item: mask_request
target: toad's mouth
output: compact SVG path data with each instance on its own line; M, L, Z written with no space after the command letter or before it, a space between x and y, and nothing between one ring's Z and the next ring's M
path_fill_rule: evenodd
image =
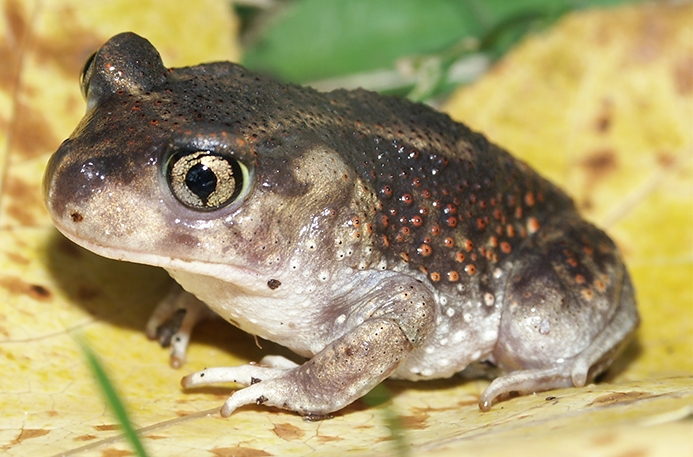
M264 285L267 275L244 265L237 265L232 262L209 262L179 258L130 249L119 248L90 241L61 226L58 220L54 220L54 225L66 238L85 249L105 258L163 268L168 271L182 271L197 275L211 277L230 283L240 284L251 286L257 282Z

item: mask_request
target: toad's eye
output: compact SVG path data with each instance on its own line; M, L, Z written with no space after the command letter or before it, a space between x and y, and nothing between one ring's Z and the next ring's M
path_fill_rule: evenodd
M226 155L221 155L208 151L186 151L173 154L166 165L166 178L169 186L175 198L190 209L201 211L212 211L223 207L235 201L248 186L249 178L247 167L234 158Z

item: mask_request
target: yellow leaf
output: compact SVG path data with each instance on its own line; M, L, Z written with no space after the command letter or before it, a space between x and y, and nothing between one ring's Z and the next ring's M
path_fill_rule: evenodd
M169 67L237 58L236 25L229 3L210 0L195 2L170 1L0 0L4 21L0 21L0 368L0 451L9 456L86 455L129 455L129 450L97 390L72 335L80 332L100 355L151 455L344 455L384 455L396 449L386 418L393 412L400 415L405 440L416 456L505 455L518 452L557 455L683 455L691 452L693 273L693 181L691 165L693 138L693 8L689 6L643 6L575 14L547 32L528 39L480 82L459 92L446 108L458 118L481 130L569 190L589 218L607 227L623 250L637 285L643 324L636 341L603 383L579 389L565 389L501 402L488 413L480 413L475 402L488 381L443 380L427 383L386 382L394 398L374 407L358 401L327 422L307 423L291 413L248 407L223 420L217 410L231 389L222 387L186 392L179 387L180 376L204 367L243 364L277 350L266 343L259 350L252 337L221 322L205 323L196 331L186 365L179 371L169 368L167 351L146 339L142 330L149 314L165 293L169 279L161 270L102 259L69 243L53 229L41 201L41 179L47 159L74 127L85 110L76 81L84 61L108 36L130 29L151 39Z

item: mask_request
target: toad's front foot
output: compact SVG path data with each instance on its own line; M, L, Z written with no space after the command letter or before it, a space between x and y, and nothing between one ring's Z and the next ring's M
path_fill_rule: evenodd
M239 407L250 404L271 406L294 411L310 420L326 418L329 414L342 408L364 395L393 372L412 349L411 344L396 322L390 319L371 319L328 346L310 360L299 366L285 359L277 357L263 359L262 363L270 366L253 364L235 367L210 368L183 378L182 383L184 388L228 382L238 383L246 387L237 391L229 397L221 409L221 415L227 417Z

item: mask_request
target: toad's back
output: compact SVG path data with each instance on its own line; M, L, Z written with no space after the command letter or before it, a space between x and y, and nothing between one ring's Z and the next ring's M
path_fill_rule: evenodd
M465 126L451 121L448 116L395 98L375 97L367 91L339 91L329 94L330 100L339 113L339 124L321 130L322 140L341 151L378 200L363 217L378 235L377 244L390 262L402 261L425 274L436 288L448 289L450 284L461 290L460 286L485 276L510 255L515 247L550 219L575 217L576 213L572 202L561 190L542 178L527 166Z

